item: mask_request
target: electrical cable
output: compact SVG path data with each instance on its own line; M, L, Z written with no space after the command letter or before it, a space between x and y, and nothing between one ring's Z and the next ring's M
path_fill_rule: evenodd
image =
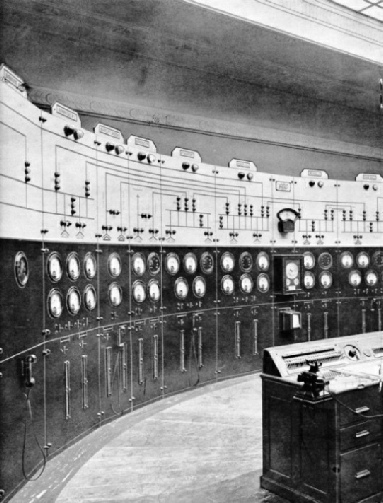
M331 397L340 405L351 412L352 413L357 416L366 418L367 419L374 419L383 418L383 414L368 415L363 413L364 412L358 412L354 409L351 407L347 405L336 397L336 395L327 389L328 392Z
M43 448L38 440L36 433L33 426L33 416L31 402L29 397L31 389L28 389L26 394L27 416L25 423L24 435L22 451L22 471L24 478L28 481L33 481L37 480L41 477L45 470L46 464L46 455ZM33 436L40 451L41 451L43 458L43 465L39 474L35 477L29 477L26 472L25 467L26 444L27 434L27 423L28 415L30 420Z

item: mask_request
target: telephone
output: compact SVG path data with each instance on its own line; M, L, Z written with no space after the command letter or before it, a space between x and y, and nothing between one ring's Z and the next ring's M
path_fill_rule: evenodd
M35 384L35 379L33 376L32 367L37 361L37 357L34 355L27 355L23 361L23 369L24 383L27 388L32 388Z

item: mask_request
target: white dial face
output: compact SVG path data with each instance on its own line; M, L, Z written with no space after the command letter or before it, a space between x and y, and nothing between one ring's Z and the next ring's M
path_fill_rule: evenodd
M360 272L355 270L356 271L351 271L349 275L349 281L350 285L355 287L359 285L361 282L361 274Z
M70 314L74 315L78 313L80 309L81 300L80 293L77 289L77 288L72 287L68 292L67 297L67 307Z
M85 273L88 279L91 279L95 277L96 273L96 260L93 254L91 253L87 253L84 259L84 265Z
M222 291L227 295L229 295L233 293L234 289L234 282L232 277L230 276L224 276L221 281Z
M344 268L348 268L352 267L353 263L353 257L351 253L349 252L343 252L341 256L341 264Z
M292 279L297 278L299 274L299 270L298 265L296 262L287 262L286 265L286 274L287 278Z
M62 297L59 291L57 290L53 290L49 293L48 300L48 309L49 313L52 317L57 318L62 314L63 306L62 301Z
M116 283L112 283L109 287L109 299L112 306L116 307L120 305L122 300L122 291L120 287Z
M90 311L92 311L96 306L96 292L93 286L89 285L85 288L84 295L84 304L86 308Z
M199 276L198 276L194 279L193 284L193 292L196 297L201 298L205 295L206 291L206 283L204 278Z
M305 252L304 255L304 267L307 269L311 269L314 267L315 263L315 259L314 255L310 252Z
M179 259L177 255L173 253L171 253L167 255L166 260L166 269L169 274L173 275L177 274L177 273L179 269Z
M221 264L223 271L227 272L231 272L233 270L234 266L234 259L233 255L229 252L225 252L222 256L221 260Z
M132 261L132 265L134 273L140 276L141 276L145 273L146 267L146 266L143 255L139 253L137 253L133 255Z
M320 281L321 286L324 288L330 288L332 284L332 274L329 272L322 272L319 279Z
M58 254L54 252L49 256L48 261L48 274L50 278L53 282L57 282L61 279L63 272L60 258Z
M268 270L269 266L269 259L266 253L264 252L262 252L258 254L257 261L257 265L259 270L264 271Z
M140 303L144 302L146 298L146 294L144 284L140 281L136 281L133 285L132 287L133 295L134 300L138 303Z
M362 268L366 268L369 264L369 257L367 253L363 252L362 252L358 254L357 258L357 262L358 266Z
M68 255L67 262L67 273L69 278L74 281L78 279L80 275L80 263L77 255L74 251Z
M254 285L251 277L249 274L245 274L241 276L240 281L240 287L242 292L247 294L251 293L252 290Z
M150 300L156 302L159 300L160 296L160 291L159 284L157 280L151 280L149 283L149 296Z
M121 271L121 261L119 255L116 253L114 253L109 256L108 264L109 272L111 276L116 277L120 275Z
M269 289L269 279L267 275L265 274L261 274L258 276L257 283L257 287L260 292L264 293L268 291Z
M189 288L187 283L185 279L181 277L176 280L175 285L175 292L177 297L182 300L186 298L187 297Z
M304 280L304 284L305 288L310 289L314 287L315 283L315 277L313 273L309 271L306 271L305 273Z
M197 260L194 254L190 253L188 253L184 258L184 265L185 271L191 274L195 273L197 266Z
M368 271L365 278L368 286L375 286L378 280L377 274L373 271Z

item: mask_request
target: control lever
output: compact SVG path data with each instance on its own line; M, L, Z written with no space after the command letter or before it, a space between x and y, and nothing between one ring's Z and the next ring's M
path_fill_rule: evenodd
M23 363L24 363L24 374L25 380L24 382L26 387L29 388L33 387L35 384L35 379L33 376L32 367L37 361L37 357L34 355L29 355L27 356L26 356Z
M318 376L319 369L321 365L316 361L312 362L306 361L309 366L309 371L305 371L298 375L298 382L303 382L303 387L297 392L295 396L301 398L309 400L314 400L318 399L320 394L324 389L325 383L324 379Z

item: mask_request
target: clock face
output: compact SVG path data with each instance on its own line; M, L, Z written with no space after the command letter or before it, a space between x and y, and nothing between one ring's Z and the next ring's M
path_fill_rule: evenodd
M148 259L148 268L151 275L155 275L159 273L160 271L161 266L160 257L157 252L153 252L149 254Z
M239 259L239 263L241 271L246 272L250 272L252 268L253 264L253 260L251 254L248 252L244 252L240 255Z
M325 270L331 268L332 264L332 258L331 254L327 252L323 252L319 257L318 259L318 263L320 268Z
M212 254L209 252L204 252L201 257L200 264L202 272L206 274L210 274L213 272L214 264L214 260Z
M288 279L293 279L298 278L299 273L299 269L298 264L294 261L287 261L286 264L286 275Z

